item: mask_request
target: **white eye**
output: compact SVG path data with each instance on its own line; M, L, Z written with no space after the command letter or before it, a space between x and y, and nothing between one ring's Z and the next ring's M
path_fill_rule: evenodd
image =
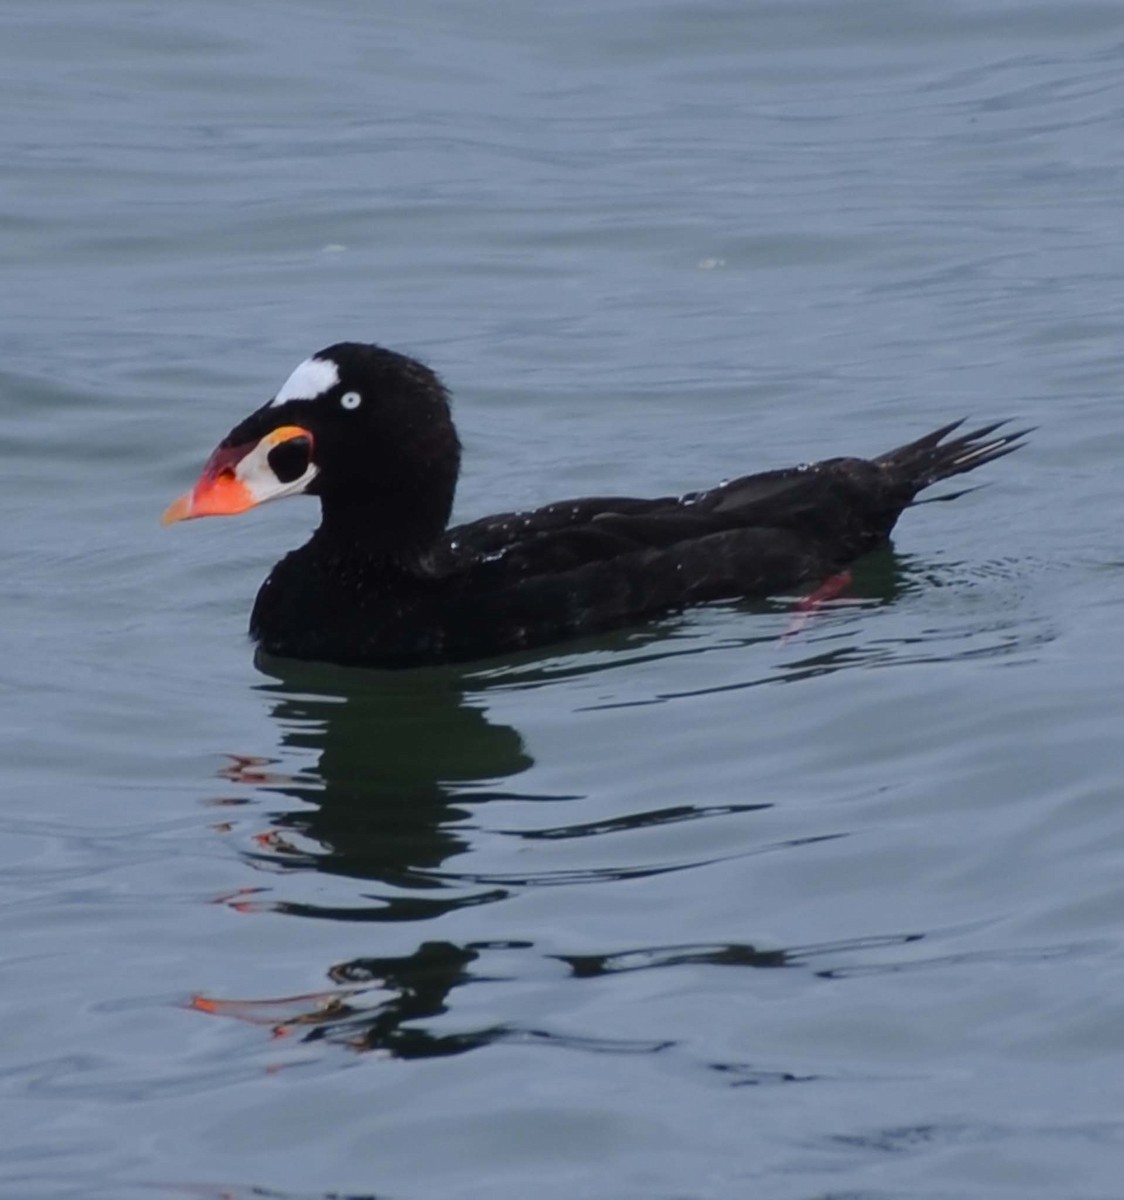
M347 410L354 410L358 408L362 401L362 396L357 392L352 391L346 393L341 396L340 401L341 406Z

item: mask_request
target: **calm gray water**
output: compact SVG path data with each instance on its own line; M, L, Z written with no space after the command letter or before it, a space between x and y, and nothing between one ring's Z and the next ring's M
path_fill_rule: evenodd
M4 655L0 659L0 1194L20 1200L219 1197L543 1200L1119 1198L1124 1157L1124 811L1121 800L1124 241L1124 8L1117 3L882 0L313 3L7 0L0 11ZM982 491L905 515L893 550L865 563L846 594L793 633L791 603L715 606L618 636L465 668L391 674L255 662L244 629L254 591L273 561L315 524L314 504L290 500L239 519L160 530L157 519L222 435L322 344L372 338L427 359L452 385L467 450L461 517L592 492L655 493L833 453L877 453L965 413L1039 425L1029 449L988 469Z

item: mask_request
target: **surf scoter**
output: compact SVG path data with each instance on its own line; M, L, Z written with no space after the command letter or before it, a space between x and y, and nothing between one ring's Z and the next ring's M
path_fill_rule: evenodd
M349 665L404 666L481 658L622 625L698 602L783 592L822 580L886 541L902 510L925 488L1013 452L1026 432L998 433L997 423L953 437L958 421L874 459L840 458L738 478L704 491L657 499L579 498L530 511L502 513L448 529L461 456L446 389L435 373L417 361L375 345L340 342L302 362L272 399L232 430L210 457L195 488L168 507L163 522L243 511L267 500L303 492L320 498L323 521L308 542L279 561L257 594L250 634L268 654Z

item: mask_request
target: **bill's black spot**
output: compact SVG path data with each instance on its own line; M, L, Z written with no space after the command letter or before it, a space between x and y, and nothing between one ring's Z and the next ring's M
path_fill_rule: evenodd
M268 454L268 464L279 481L284 484L293 482L303 476L309 466L311 451L310 438L298 437L286 441L274 447Z

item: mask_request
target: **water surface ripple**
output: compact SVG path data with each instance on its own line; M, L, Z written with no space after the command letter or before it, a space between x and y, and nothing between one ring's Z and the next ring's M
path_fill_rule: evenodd
M0 14L0 174L5 655L0 658L0 1104L0 1193L27 1200L148 1198L541 1200L1116 1198L1124 1133L1124 820L1118 803L1124 565L1120 544L1121 375L1124 10L1098 0L643 2L217 4L9 0ZM684 492L745 471L839 453L876 453L965 414L1039 426L1027 449L988 469L979 491L905 514L894 547L859 564L851 588L810 616L789 598L709 606L635 630L464 667L384 674L255 659L244 625L259 580L315 521L307 502L162 532L156 520L220 437L319 345L372 338L426 358L453 386L467 460L457 511L464 518L580 494Z

